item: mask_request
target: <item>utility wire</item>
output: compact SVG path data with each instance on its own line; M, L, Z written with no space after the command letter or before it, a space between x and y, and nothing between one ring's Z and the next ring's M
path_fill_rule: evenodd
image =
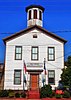
M66 56L70 54L71 54L71 52L69 52L63 55L63 56L58 57L54 59L60 59L60 58L64 58ZM58 50L58 52L63 52L62 50ZM29 51L30 52L31 50L27 50L27 52ZM71 47L71 44L66 47L70 46ZM45 52L41 52L41 53L45 53ZM9 53L11 53L10 51ZM29 48L29 47L26 47ZM41 47L44 48L44 47ZM26 50L24 51L25 52ZM44 46L44 45L43 46ZM23 50L22 50L23 51ZM48 57L47 58L48 58Z
M59 31L49 31L47 32L58 33L66 33L71 32L71 30L59 30L61 31L57 30ZM0 32L0 34L15 34L17 32ZM23 30L24 30L24 29L23 28Z

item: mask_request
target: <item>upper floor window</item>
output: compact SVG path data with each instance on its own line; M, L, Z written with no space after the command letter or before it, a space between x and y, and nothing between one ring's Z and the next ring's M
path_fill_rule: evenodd
M53 70L48 70L48 84L55 84L55 71Z
M2 72L0 72L0 81L2 77Z
M54 61L55 59L55 48L53 47L48 47L48 61Z
M37 34L35 34L34 33L33 38L37 38Z
M21 70L14 70L14 84L16 85L20 85L21 83Z
M37 10L34 10L34 17L32 18L37 19Z
M28 17L29 21L31 18L31 9L29 12L29 17L28 15L29 19Z
M16 46L15 49L15 60L22 60L22 46Z
M39 19L42 20L42 13L43 12L39 11Z
M38 47L32 47L31 56L31 60L38 60Z

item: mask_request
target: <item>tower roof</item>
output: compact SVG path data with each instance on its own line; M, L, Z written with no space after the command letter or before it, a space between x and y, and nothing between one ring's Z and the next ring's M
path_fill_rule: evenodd
M27 7L26 6L26 11L27 13L28 9L33 8L38 8L42 10L44 13L44 8L42 6L38 5L31 5Z

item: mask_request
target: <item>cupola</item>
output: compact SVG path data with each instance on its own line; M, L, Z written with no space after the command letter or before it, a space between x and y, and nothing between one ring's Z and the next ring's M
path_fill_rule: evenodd
M27 25L28 27L34 25L43 26L43 16L44 8L42 6L36 5L31 5L27 7L26 6L27 18Z

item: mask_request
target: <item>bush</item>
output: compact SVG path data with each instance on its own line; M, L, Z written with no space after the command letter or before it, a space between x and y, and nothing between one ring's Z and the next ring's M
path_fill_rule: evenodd
M56 94L55 97L57 98L61 98L63 96L60 94Z
M15 97L18 98L20 97L20 93L15 93Z
M55 91L52 91L52 97L55 97Z
M9 94L7 90L1 90L0 93L0 97L8 97Z
M40 90L40 98L52 97L52 87L49 85L44 85Z
M26 98L26 94L27 93L23 92L21 93L21 97Z
M71 97L71 87L69 87L69 92Z
M9 97L12 98L16 95L15 94L14 91L9 91Z
M63 98L70 98L70 93L66 91L64 91Z

